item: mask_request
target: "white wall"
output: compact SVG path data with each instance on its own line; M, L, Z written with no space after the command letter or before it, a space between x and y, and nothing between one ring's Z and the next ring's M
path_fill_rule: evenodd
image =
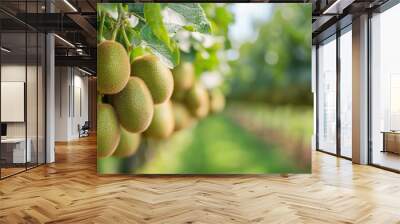
M25 98L25 82L7 82L1 81L1 108L6 108L1 110L1 122L24 122L25 118L24 117L24 112L25 104L24 106Z
M73 83L75 91L73 92L74 96L71 97L74 99L74 107L72 110L73 114L72 112L71 127L72 127L71 134L74 138L78 138L79 136L78 130L77 128L78 124L83 125L85 121L88 121L88 78L86 77L80 76L83 74L79 72L79 75L76 75L77 70L75 70L74 81L74 83ZM75 114L74 112L75 109Z
M75 68L69 67L56 67L56 76L55 107L55 123L56 127L55 138L56 141L70 141L79 138L78 125L83 125L88 119L88 78L82 75L85 75Z
M68 115L69 117L68 110L68 106L69 108L68 102L69 98L68 94L69 90L68 89L69 82L70 77L67 75L69 71L67 67L56 67L55 70L55 141L68 141Z

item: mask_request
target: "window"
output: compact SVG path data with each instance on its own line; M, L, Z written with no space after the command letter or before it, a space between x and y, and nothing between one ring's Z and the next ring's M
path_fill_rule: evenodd
M1 52L0 63L0 89L2 102L0 106L1 116L2 137L0 147L0 178L4 178L37 166L45 162L45 57L45 35L30 27L7 14L1 12L0 17L14 22L12 23L0 23L0 42ZM31 2L21 1L0 2L1 6L19 6L17 7L10 7L22 16L26 13L38 13L44 3L40 1Z
M372 39L371 58L372 62L371 81L371 97L370 101L371 107L371 112L370 116L371 124L371 131L372 149L371 158L373 164L397 170L400 170L400 83L400 66L398 52L400 52L400 33L397 27L400 20L400 5L397 5L379 14L375 14L371 19Z
M332 153L336 153L336 40L336 36L332 36L326 43L319 45L318 52L318 115L318 149L324 151Z
M340 124L340 150L341 156L352 158L352 38L351 25L345 29L340 37Z

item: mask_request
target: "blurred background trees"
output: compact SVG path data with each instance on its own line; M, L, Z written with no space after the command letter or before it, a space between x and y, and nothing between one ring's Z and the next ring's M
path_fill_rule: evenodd
M228 75L226 84L229 90L228 97L233 100L260 101L275 105L285 104L298 105L312 105L311 82L311 22L311 7L297 4L276 4L273 11L270 19L265 22L256 22L252 24L258 29L258 36L254 42L249 41L242 44L239 49L239 59L230 62L231 71Z

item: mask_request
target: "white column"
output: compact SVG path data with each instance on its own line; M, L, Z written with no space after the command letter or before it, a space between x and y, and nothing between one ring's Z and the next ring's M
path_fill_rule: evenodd
M46 163L51 163L55 161L55 147L54 143L55 127L55 69L55 55L54 50L55 46L54 39L54 34L46 34L46 64L47 62L46 71L46 101L47 105L46 110L46 146L47 144L46 153Z
M46 35L46 95L46 159L45 163L50 163L55 162L55 146L54 142L55 130L55 45L54 34L50 33ZM51 1L46 1L46 12L51 13L49 12L54 12L54 7Z
M352 159L354 163L363 164L368 164L368 15L362 15L354 19L353 18L352 31L352 55L352 71L353 75L352 86L352 93L353 97L352 102Z

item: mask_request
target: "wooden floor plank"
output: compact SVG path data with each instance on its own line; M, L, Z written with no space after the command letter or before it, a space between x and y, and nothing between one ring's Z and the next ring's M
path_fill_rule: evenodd
M40 167L0 181L0 223L180 223L400 223L400 175L368 166L355 165L348 161L318 152L313 152L313 174L290 175L286 177L277 175L208 176L113 176L97 176L96 171L96 141L94 136L67 144L57 144L56 153L56 163Z

